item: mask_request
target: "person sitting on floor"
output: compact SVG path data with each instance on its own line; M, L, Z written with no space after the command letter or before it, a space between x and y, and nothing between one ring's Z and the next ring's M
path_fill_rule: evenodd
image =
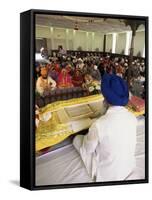
M98 71L98 66L94 64L93 65L91 68L91 73L89 73L93 76L92 77L99 81L101 81L101 75L99 69Z
M49 76L48 75L48 71L46 67L42 67L41 70L41 76L37 79L36 86L36 91L42 96L44 93L45 92L52 90L54 90L56 87L56 82Z
M86 74L84 77L84 82L82 86L84 86L82 87L88 90L90 94L94 94L99 92L97 91L100 91L101 87L100 88L101 82L93 78L90 74Z
M77 69L74 74L72 78L72 82L75 88L76 87L82 87L83 81L83 77L80 71L80 70Z
M35 77L37 81L37 78L39 78L41 74L40 75L40 70L41 66L38 64L35 69L36 77Z
M73 87L71 76L70 76L65 68L63 68L60 73L58 77L58 87L61 88L66 88Z
M100 73L101 77L103 76L105 72L104 59L102 58L100 58L100 63L99 61L98 69Z
M55 70L55 64L52 64L50 68L49 67L48 76L50 77L54 80L57 81L59 72Z
M60 63L58 60L58 59L52 63L54 68L55 68L55 70L58 74L61 70Z
M58 47L59 53L58 51L59 56L62 56L67 54L67 51L61 46L63 45L59 45Z
M115 181L125 180L133 171L136 165L135 158L136 136L136 131L137 121L135 116L124 107L128 104L129 97L128 86L126 82L120 77L114 74L104 74L102 81L101 90L106 102L110 105L106 113L106 114L97 119L91 126L87 135L78 135L74 138L73 143L74 146L79 153L91 178L96 182Z
M74 70L71 64L66 64L65 68L70 76L72 76L74 71Z
M123 67L121 65L117 65L119 66L116 66L116 75L121 77L122 79L123 77Z
M82 59L80 57L77 61L77 64L76 68L81 70L82 71L83 71L84 63Z

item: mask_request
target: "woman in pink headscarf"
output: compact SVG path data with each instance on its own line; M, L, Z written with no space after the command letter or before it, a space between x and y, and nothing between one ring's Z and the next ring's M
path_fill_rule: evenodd
M60 88L64 88L73 87L73 86L72 82L71 77L68 73L66 69L62 69L58 77L58 87Z

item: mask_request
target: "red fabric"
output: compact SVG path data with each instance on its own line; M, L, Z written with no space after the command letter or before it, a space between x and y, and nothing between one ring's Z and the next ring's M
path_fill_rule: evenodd
M55 67L55 71L59 73L60 71L61 73L61 70L59 64L55 64L54 69Z
M135 111L139 112L144 110L145 108L145 101L143 99L136 96L132 96L130 100L129 101L128 105L134 109Z
M81 87L83 82L83 76L81 75L78 76L75 74L72 79L72 82L75 87Z
M72 87L73 86L71 78L72 77L68 74L66 69L62 69L62 70L59 75L58 80L58 87ZM65 76L64 74L65 71Z

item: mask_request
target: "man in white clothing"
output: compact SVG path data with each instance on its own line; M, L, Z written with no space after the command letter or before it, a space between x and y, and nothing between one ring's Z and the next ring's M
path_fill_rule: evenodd
M127 83L120 77L116 75L105 74L103 77L101 87L102 94L109 105L109 107L105 115L102 116L93 123L89 130L88 134L84 136L83 135L79 135L74 138L73 144L79 153L91 178L96 182L115 181L125 180L128 176L133 170L136 164L135 161L136 134L136 126L137 124L136 117L124 107L128 102L129 96Z
M43 95L45 91L47 91L54 90L56 87L56 82L49 76L48 75L48 71L46 67L42 67L44 68L41 68L41 76L37 79L36 86L36 91L41 95Z

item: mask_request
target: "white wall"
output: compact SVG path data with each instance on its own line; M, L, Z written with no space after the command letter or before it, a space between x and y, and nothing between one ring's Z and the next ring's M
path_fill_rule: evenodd
M74 49L73 36L73 30L72 29L68 29L68 39L67 37L68 41L68 48L65 49L69 50L73 50Z
M112 34L108 34L107 36L106 34L106 52L110 52L112 49Z
M50 28L46 26L36 26L36 38L50 38L51 37Z
M137 30L134 42L134 56L138 56L137 55L140 50L141 54L141 57L143 57L144 53L143 54L145 43L145 32L143 31L139 31ZM122 50L124 50L124 54L125 54L126 48L127 36L126 32L122 32L120 33L116 33L116 44L115 53L122 54ZM110 52L110 51L112 48L112 44L113 44L112 40L113 40L112 34L107 34L106 37L106 52ZM131 34L129 40L128 50L129 52L131 41Z
M142 55L143 55L143 51L145 43L145 32L141 31L143 32L137 32L135 37L134 44L134 48L135 46L134 51L134 55L136 56L140 50L141 54Z
M88 51L92 51L93 49L92 50L93 45L92 38L92 34L93 33L89 32L88 31L86 44L86 48Z
M95 33L94 36L94 40L93 47L94 51L96 48L99 48L99 51L103 51L103 46L104 34L100 33Z
M77 30L79 31L75 31L75 50L77 50L80 46L82 49L83 50L87 50L87 44L86 40L87 42L86 38L87 40L86 33L86 32L81 31Z
M125 53L126 39L126 33L118 33L116 39L117 37L116 42L116 47L115 52L119 54L121 54L123 49Z
M53 26L53 35L52 35L50 27L36 25L36 38L47 38L47 45L48 49L57 49L58 47L58 45L62 45L63 47L64 48L68 50L76 50L80 47L85 51L94 51L97 49L99 49L99 51L103 51L103 39L104 35L102 33L88 32L80 30L76 31L72 30L74 29L55 28Z
M58 46L61 45L65 48L66 46L66 30L64 29L58 28L54 28L53 31L54 46L53 48L56 49L58 49Z
M36 26L36 38L47 38L47 44L48 50L53 49L58 49L58 46L61 45L66 49L69 50L77 50L80 46L82 50L87 51L95 51L98 49L99 51L103 51L103 46L104 34L96 32L88 32L80 30L75 31L72 29L61 28L57 28L53 27L53 30L51 34L51 27L41 26L37 25L39 26ZM141 56L143 56L143 52L145 43L145 35L144 31L142 31L136 33L134 44L134 54L136 56L140 50ZM115 53L121 54L123 49L125 54L126 44L126 32L122 32L124 33L117 33L116 36L116 44ZM113 39L112 34L107 34L106 37L106 52L110 52L113 43L112 40Z

